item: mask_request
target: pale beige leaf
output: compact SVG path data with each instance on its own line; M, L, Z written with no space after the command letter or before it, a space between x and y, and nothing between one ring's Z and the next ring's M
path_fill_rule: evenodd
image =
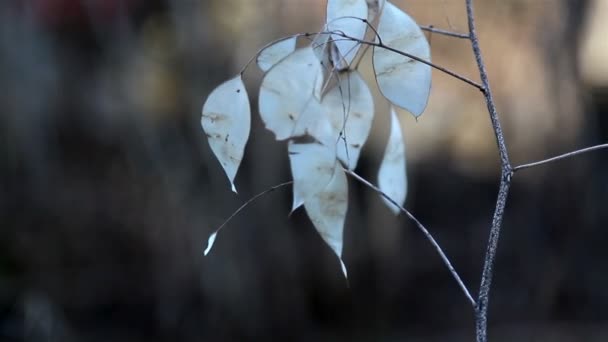
M431 69L428 65L380 47L374 47L373 54L373 64L378 85L381 92L391 103L408 111L417 117L422 114L427 105L431 83ZM386 1L377 30L384 45L417 57L430 62L430 47L423 33L413 19L390 2Z
M216 239L217 235L218 232L216 231L212 233L208 239L207 246L203 253L206 257L211 250Z
M367 19L368 13L368 9L366 0L328 0L327 5L327 17L326 19L328 31L337 31L342 32L348 36L361 40L364 38L367 27L366 23L361 19ZM344 64L347 68L351 63L357 54L360 45L357 41L346 40L340 35L335 34L331 37L336 40L335 44L339 53L344 60ZM343 63L335 63L339 65Z
M294 136L294 128L302 113L306 111L308 107L316 101L314 94L322 87L323 75L321 65L311 46L298 49L272 67L266 74L261 85L259 97L259 111L266 128L274 133L277 140L283 140Z
M292 132L291 136L296 137L309 136L326 146L333 146L336 141L333 128L331 123L322 104L315 98L310 100L309 104L299 117Z
M336 164L335 171L331 180L322 191L315 192L312 196L304 202L305 209L310 219L321 236L339 258L344 276L347 277L346 268L342 262L343 234L344 226L348 205L348 186L346 176L339 164Z
M333 76L337 73L336 71L348 66L343 63L345 63L341 57L334 42L331 39L331 35L327 34L318 34L312 42L312 46L315 53L321 64L323 72L323 86L318 88L314 95L320 102L327 90L334 86L336 82L336 77ZM338 66L334 64L338 62Z
M236 188L234 184L234 179L242 159L250 131L250 105L248 96L244 85L241 76L239 75L215 88L208 97L202 109L201 125L208 139L209 145L223 168L231 184L232 190L236 193Z
M337 143L337 155L339 159L350 171L356 167L359 157L361 149L365 143L369 135L374 115L374 106L373 97L366 83L358 71L354 70L340 75L340 82L329 91L322 101L323 108L330 120L333 128L334 138Z
M287 38L267 47L263 50L259 54L256 61L260 69L265 72L269 70L273 66L295 51L296 45L297 37L293 36L294 37Z
M394 108L391 108L391 121L390 134L382 162L379 169L378 180L378 185L381 190L397 203L403 207L407 194L406 156L405 151L405 146L401 126ZM383 200L396 216L400 213L400 209L390 202L386 198L382 197Z
M336 167L336 157L335 150L329 146L324 145L317 142L307 143L296 143L290 140L288 148L290 163L293 180L293 202L292 211L296 209L317 193L321 192L325 188L332 178Z

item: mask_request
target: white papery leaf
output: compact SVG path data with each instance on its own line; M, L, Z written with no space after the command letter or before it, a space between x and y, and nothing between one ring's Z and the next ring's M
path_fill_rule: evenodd
M431 67L425 64L380 47L374 47L373 54L373 64L378 85L381 92L391 103L408 111L417 117L422 114L427 104L430 91L431 79ZM413 19L390 2L386 2L377 30L384 45L420 58L430 62L430 47L423 33Z
M267 72L262 82L259 97L259 111L266 128L274 133L277 140L283 140L293 136L295 126L301 114L316 100L313 94L318 93L323 81L323 74L321 65L311 46L298 49L278 63Z
M345 277L347 277L346 269L341 259L343 243L343 230L348 204L348 186L346 176L340 165L336 164L335 171L330 181L323 190L315 193L303 203L310 219L323 239L340 259L341 264Z
M336 78L333 76L337 73L336 70L349 67L345 63L334 42L330 39L332 35L328 34L318 34L312 42L313 49L322 66L323 74L323 86L319 88L317 92L315 92L315 96L320 102L327 90L329 90L336 82ZM338 66L334 64L338 62Z
M328 0L327 7L327 27L328 31L339 31L349 36L360 40L364 39L367 26L365 22L355 18L366 19L368 16L368 9L366 0ZM335 43L342 58L344 58L345 64L348 67L356 56L360 44L355 41L345 40L341 35L333 35L332 38L337 40Z
M391 126L389 139L385 151L384 156L379 169L378 180L378 185L381 190L397 203L403 207L407 193L407 186L406 163L405 146L400 123L393 107L391 109ZM387 206L398 216L401 210L385 198L381 197Z
M311 100L311 101L304 112L299 117L295 125L292 135L292 137L309 136L314 138L319 142L326 146L333 146L336 140L334 134L334 130L330 121L326 114L326 110L319 101L315 98Z
M328 45L331 35L329 34L325 34L321 33L321 34L316 35L311 44L314 52L318 59L321 63L324 68L329 68L329 64L330 60L329 61Z
M303 204L314 195L322 191L332 179L336 165L336 154L334 149L330 146L323 145L317 142L309 143L296 143L290 140L288 148L291 170L293 178L293 202L292 211L296 209Z
M268 47L261 51L257 58L257 63L260 69L265 72L269 70L273 66L285 58L290 54L295 51L296 45L297 37L294 36L280 41Z
M212 233L208 239L207 246L203 253L206 257L211 250L216 239L218 231L214 231L216 232Z
M372 124L374 113L374 108L373 97L366 83L358 71L353 70L341 75L339 84L331 89L323 99L322 103L325 111L331 122L333 129L335 142L337 140L337 156L347 168L351 170L356 167L362 146L364 145L369 135Z
M328 80L331 75L333 71L333 67L330 55L330 45L332 45L331 40L330 42L331 35L327 34L318 34L314 39L311 44L314 52L321 65L322 72L323 78L323 86L316 89L314 94L318 101L322 100L322 96L326 86L326 80Z
M208 97L202 109L201 125L208 139L209 145L222 166L231 184L232 191L236 192L234 181L235 176L241 162L250 131L251 110L248 95L240 75L216 87Z

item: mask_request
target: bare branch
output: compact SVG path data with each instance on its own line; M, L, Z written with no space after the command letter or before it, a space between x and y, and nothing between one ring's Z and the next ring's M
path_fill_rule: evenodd
M283 37L275 40L265 45L256 52L248 61L243 67L240 72L242 76L251 63L267 48L275 44L283 41L288 39L301 37L303 36L307 37L314 34L315 33L299 33L301 34L296 34L288 36Z
M366 44L375 47L382 48L403 56L407 57L424 64L428 65L433 68L451 76L472 86L485 93L485 88L480 84L468 78L454 72L444 67L440 66L416 56L400 50L391 47L378 42L372 42L364 40L349 36L343 33L337 32L333 34L338 35L351 40L356 41L362 44Z
M438 34L456 38L465 39L470 39L470 35L464 33L454 32L446 30L436 28L432 25L424 26L426 25L419 25L420 29L430 32Z
M433 68L453 77L470 85L485 93L486 92L484 86L466 77L452 71L444 67L440 66L416 56L400 50L384 45L381 40L376 31L374 30L379 42L373 42L360 39L346 35L343 31L330 31L312 32L296 34L280 38L269 43L260 49L250 59L241 70L239 74L243 74L249 66L263 50L272 45L287 39L295 37L308 37L320 34L332 34L336 36L340 36L346 39L357 42L364 45L382 48L417 61L424 64L428 65ZM369 27L373 27L366 20L360 19L368 24Z
M404 208L373 184L354 172L345 168L344 171L360 182L381 195L407 215L410 220L412 220L433 246L450 272L452 276L456 281L466 297L470 301L471 305L475 308L477 304L473 298L457 272L440 246L429 232L408 210Z
M465 0L466 9L472 49L478 68L483 88L482 90L490 117L498 148L501 166L501 178L498 196L492 221L483 267L476 311L476 337L478 342L487 342L487 317L489 297L493 275L493 268L507 199L513 172L511 166L507 149L501 125L493 98L487 74L480 47L477 33L472 0Z
M501 227L510 186L511 182L511 177L509 173L503 176L500 184L498 196L494 213L486 252L484 262L479 293L475 315L476 317L476 336L478 342L487 342L487 312L489 300L489 296L493 275L493 268L499 240Z
M514 167L512 171L515 172L526 169L538 166L568 158L585 153L597 150L604 149L608 148L608 144L602 144L578 150L566 153L553 157L543 160L526 164L521 165Z
M265 195L278 189L285 186L289 185L293 183L293 181L286 181L288 182L281 183L273 186L255 195L249 199L244 203L227 218L212 234L212 235L216 234L223 228L235 217L242 211L258 199Z

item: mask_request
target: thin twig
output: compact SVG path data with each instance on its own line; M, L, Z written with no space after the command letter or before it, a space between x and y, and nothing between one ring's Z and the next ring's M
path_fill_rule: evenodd
M512 171L515 172L526 169L538 166L552 162L557 161L575 156L581 154L597 150L608 148L608 144L602 144L578 150L566 153L553 157L543 160L526 164L521 165L514 167Z
M485 91L484 86L466 77L456 73L446 68L433 63L423 59L419 57L397 49L393 48L382 43L368 41L349 36L343 33L337 32L335 34L354 41L358 42L362 44L366 44L371 46L385 49L397 54L407 57L419 62L427 65L433 68L451 76L472 86L483 92Z
M450 31L436 28L432 25L424 26L426 25L419 25L420 29L430 32L438 34L456 38L465 39L470 39L470 37L468 34Z
M493 98L488 78L479 43L476 27L472 0L465 0L469 33L473 52L478 68L483 87L482 92L485 98L496 140L499 152L501 167L501 178L498 195L489 235L488 243L484 259L484 263L476 310L476 337L478 342L487 342L487 316L490 290L493 274L493 268L507 199L510 187L513 172L511 166L507 149L501 125Z
M286 181L288 182L281 183L273 186L255 195L249 199L244 203L227 218L210 236L211 236L210 240L208 241L208 245L204 253L206 256L211 248L216 235L218 234L220 230L226 226L229 222L248 206L261 197L282 187L289 185L293 183L293 181Z
M321 34L331 34L366 45L385 49L395 53L412 59L427 65L468 84L485 93L485 88L480 84L466 77L452 71L444 67L440 66L416 56L383 44L379 38L379 42L373 42L360 39L346 35L343 31L323 31L321 32L312 32L296 34L280 38L270 43L259 49L257 53L253 55L240 71L241 76L263 50L279 42L295 37L308 37Z
M244 74L246 70L253 61L257 60L258 56L267 48L273 45L288 39L301 37L304 36L308 37L309 36L315 34L313 33L298 33L300 34L296 34L288 36L283 37L266 44L255 53L242 68L240 72L240 76Z
M416 217L377 187L351 170L344 169L345 172L353 177L385 198L390 202L397 207L412 220L433 246L450 272L452 276L456 281L466 297L470 301L471 305L475 308L477 304L473 298L457 272L440 246L429 232Z

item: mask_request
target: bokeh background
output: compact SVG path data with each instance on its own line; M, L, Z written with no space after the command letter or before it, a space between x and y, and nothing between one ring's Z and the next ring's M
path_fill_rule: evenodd
M203 341L238 340L472 341L475 326L471 307L428 242L405 217L393 217L375 193L351 180L344 255L350 274L348 287L330 249L323 243L301 210L288 217L292 193L285 187L252 204L222 231L210 256L201 256L208 235L246 199L290 178L285 143L274 141L253 110L253 131L236 182L240 192L233 194L200 129L200 108L211 89L235 74L266 41L288 34L319 30L324 20L324 0L4 0L0 4L0 341ZM608 335L608 154L599 152L517 173L507 207L490 304L490 340L495 341L606 341ZM608 140L608 2L603 0L478 0L477 9L480 37L512 159L517 165ZM408 151L409 193L406 205L434 234L472 292L476 293L498 184L498 155L482 96L475 89L436 71L428 111L417 121L402 111ZM465 33L467 27L463 0L394 0L420 23ZM430 34L434 62L477 80L476 69L467 41ZM378 96L373 133L364 151L358 172L373 182L387 137L387 104ZM261 75L252 64L245 75L254 109ZM363 69L376 93L370 67L364 63Z

